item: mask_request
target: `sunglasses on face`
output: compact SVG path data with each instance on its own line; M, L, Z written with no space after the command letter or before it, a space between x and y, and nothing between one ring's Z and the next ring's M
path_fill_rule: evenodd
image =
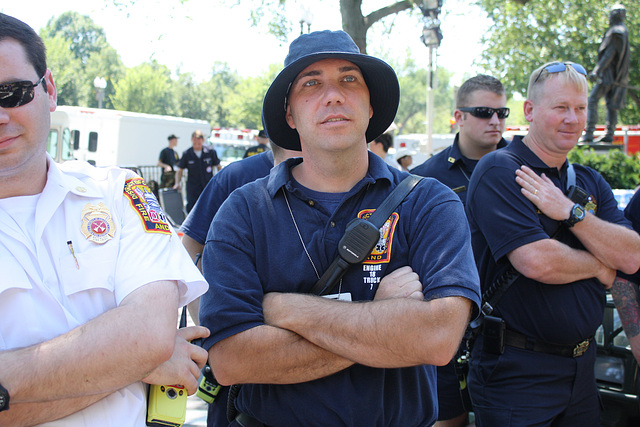
M496 113L499 119L504 119L508 117L510 112L510 108L501 108L479 107L459 107L458 110L470 113L472 116L483 119L489 119L493 117L494 113Z
M35 83L28 81L22 81L0 85L0 107L5 108L12 108L21 106L30 103L34 98L35 92L35 88L44 81L45 76L43 76Z
M580 74L587 76L586 69L582 65L575 63L569 62L563 63L559 62L555 62L548 65L541 70L534 81L535 84L541 76L542 72L546 70L549 74L563 72L567 69L567 65L571 65L574 70Z

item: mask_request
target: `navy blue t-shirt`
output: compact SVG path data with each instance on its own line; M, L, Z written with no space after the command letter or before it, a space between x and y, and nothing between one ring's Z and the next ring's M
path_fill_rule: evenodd
M205 244L206 238L212 219L222 204L233 191L245 184L268 175L274 163L272 150L264 152L230 164L225 167L211 179L200 196L194 207L181 226L181 231L201 244Z
M262 303L264 294L270 292L293 292L308 293L318 278L301 242L292 218L292 212L309 255L322 275L337 255L338 243L347 225L353 218L366 216L378 207L390 192L407 174L389 168L383 160L370 152L368 174L346 194L333 214L293 184L290 170L303 159L290 159L274 168L269 176L250 183L233 192L215 216L207 238L203 259L204 274L210 286L209 291L201 298L200 321L212 331L202 346L206 349L230 336L263 324ZM346 425L381 426L398 425L407 426L430 425L437 419L435 367L426 365L397 369L379 369L356 364L350 368L314 381L290 385L258 384L243 385L236 401L238 409L269 425L333 426ZM380 278L407 264L421 277L426 299L460 296L470 299L476 313L479 306L479 284L471 250L468 226L460 200L447 188L436 180L426 178L419 183L381 229L381 238L370 256L364 263L351 267L342 280L341 291L350 293L353 301L368 301L374 298Z
M459 147L459 132L455 137L453 144L425 161L425 162L411 170L411 173L416 175L435 178L453 190L454 190L465 206L470 178L478 162L477 160L469 159L462 154ZM506 146L506 141L502 138L498 143L497 148L502 148Z
M507 147L485 155L479 162L471 179L466 208L472 235L473 248L484 292L508 265L507 254L517 248L536 241L549 238L559 229L557 240L579 250L585 248L570 230L541 213L521 192L521 187L515 180L515 171L525 164L539 174L544 173L560 188L566 189L568 161L560 169L550 168L523 143L520 137L516 137ZM504 318L508 328L529 336L553 343L572 345L593 336L602 320L605 301L605 289L598 279L593 278L562 285L548 285L520 276L498 303L494 315ZM597 217L609 222L630 226L618 208L610 186L594 169L575 164L576 184L588 192L594 205L587 205Z

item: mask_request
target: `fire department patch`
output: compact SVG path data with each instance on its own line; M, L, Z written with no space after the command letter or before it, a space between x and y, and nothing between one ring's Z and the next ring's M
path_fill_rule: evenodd
M142 220L143 226L146 232L155 233L171 234L171 232L166 217L159 204L154 194L140 177L136 177L125 181L124 194L127 198Z
M380 231L380 238L371 253L363 263L364 264L369 264L390 263L391 248L396 227L400 216L394 212L384 224ZM376 209L367 209L359 212L357 217L364 219L368 219L375 210Z
M101 202L96 205L93 205L89 203L84 206L82 210L82 222L81 231L84 236L89 240L99 244L102 244L114 237L116 229L111 217L109 209Z

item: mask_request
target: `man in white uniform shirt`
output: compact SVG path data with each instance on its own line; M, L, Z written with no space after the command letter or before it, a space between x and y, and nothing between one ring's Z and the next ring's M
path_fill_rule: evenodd
M199 371L206 361L207 353L188 341L209 335L206 328L194 327L176 330L178 308L206 291L207 285L187 255L174 231L169 227L157 202L142 179L131 172L116 168L97 169L79 161L57 165L46 152L51 113L56 107L57 94L51 71L46 68L45 49L41 39L27 24L0 13L0 268L3 278L0 282L0 425L95 426L144 426L146 415L146 384L183 384L191 395L196 391Z

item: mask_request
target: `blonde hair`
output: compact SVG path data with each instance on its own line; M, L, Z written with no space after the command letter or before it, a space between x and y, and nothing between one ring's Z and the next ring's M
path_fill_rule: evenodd
M579 90L586 92L588 91L588 83L585 75L578 72L572 67L573 63L569 62L564 63L567 68L563 71L550 73L544 68L561 61L553 61L543 65L535 70L530 76L527 94L527 98L533 101L537 101L545 81L554 78L561 79L561 83L566 84L571 84Z

